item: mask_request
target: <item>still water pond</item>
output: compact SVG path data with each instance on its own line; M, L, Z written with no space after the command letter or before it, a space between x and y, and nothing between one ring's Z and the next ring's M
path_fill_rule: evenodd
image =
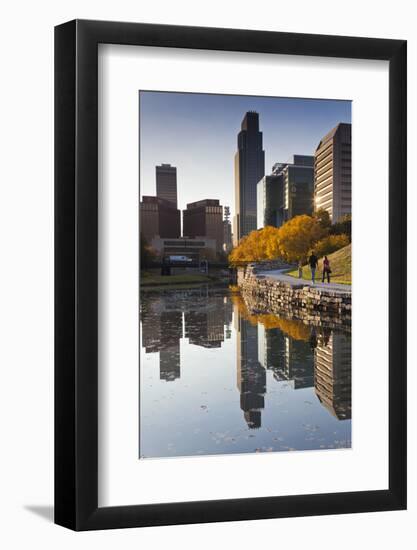
M191 289L148 291L141 294L140 413L140 458L206 455L257 452L344 448L351 447L351 341L349 332L320 328L274 315L254 315L249 312L241 295L231 295L227 289L204 286Z

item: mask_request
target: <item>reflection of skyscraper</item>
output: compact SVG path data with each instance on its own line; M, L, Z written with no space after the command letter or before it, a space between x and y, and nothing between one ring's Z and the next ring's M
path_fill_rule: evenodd
M223 296L218 296L202 297L203 302L200 308L195 308L199 301L196 296L193 301L194 307L185 313L185 337L189 338L189 343L207 348L212 348L221 347L221 344L224 340L224 333L225 315L223 300Z
M145 353L154 353L159 352L160 374L160 379L168 381L172 381L180 377L180 340L182 337L182 310L169 310L169 303L162 298L142 297L141 310L141 314L142 344L145 349Z
M277 328L267 329L260 322L258 325L258 359L260 363L265 369L269 369L274 371L274 375L279 381L283 378L279 373L284 371L285 351L285 342L283 332Z
M157 353L160 348L161 333L160 326L160 322L161 318L158 312L160 305L160 299L153 297L149 297L141 300L141 333L142 345L145 349L145 353Z
M225 328L225 337L226 339L230 339L232 334L231 323L232 325L233 315L233 309L231 301L229 296L225 296L223 299L224 326Z
M168 381L173 381L180 377L180 340L182 336L182 311L163 311L161 314L160 328L161 332L160 357L160 379Z
M141 333L142 345L146 353L159 353L160 380L173 381L180 377L181 360L180 351L180 341L183 336L183 313L185 318L185 336L189 339L190 343L207 348L213 348L220 347L225 338L230 338L230 325L232 318L232 305L230 299L221 292L217 294L209 292L206 286L195 289L189 289L173 291L157 295L141 295Z
M294 381L294 389L308 388L314 386L314 355L309 343L303 340L297 340L286 335L285 338L285 372L286 378Z
M343 333L334 332L330 335L322 334L318 340L318 344L315 350L314 357L314 384L316 393L321 403L335 416L340 420L351 419L351 342L349 336Z
M241 238L257 228L257 184L264 175L264 165L265 155L262 143L262 132L259 131L259 114L251 111L246 113L241 125L241 130L238 135L238 150L235 156L235 209L236 213L234 221L233 236L235 242L239 241Z
M258 359L261 365L265 368L273 371L274 378L278 381L288 380L294 383L293 389L298 389L312 387L314 382L313 367L314 363L313 352L308 342L301 340L297 340L285 334L279 328L266 329L262 324L258 324Z
M266 371L261 365L258 360L258 347L257 326L251 325L251 323L240 316L236 307L235 314L237 317L237 324L238 328L236 337L237 339L237 386L240 392L240 405L249 428L257 428L261 427L261 412L265 405L264 398L266 391Z

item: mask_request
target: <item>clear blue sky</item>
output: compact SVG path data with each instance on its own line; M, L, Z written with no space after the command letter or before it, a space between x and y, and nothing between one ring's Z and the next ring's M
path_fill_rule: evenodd
M351 122L351 101L260 97L140 91L140 191L141 195L156 195L155 166L162 163L168 163L177 167L177 176L179 208L185 209L187 203L206 198L220 199L222 205L231 207L232 216L234 212L234 156L237 149L237 137L245 112L255 110L259 115L265 153L265 173L269 173L274 162L285 162L294 154L312 155L321 138L339 122Z

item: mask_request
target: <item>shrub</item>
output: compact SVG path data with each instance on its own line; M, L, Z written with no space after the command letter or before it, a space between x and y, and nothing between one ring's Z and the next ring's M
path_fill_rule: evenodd
M343 234L348 236L350 241L351 241L351 231L352 219L351 215L346 215L342 217L342 219L338 222L337 222L330 227L330 234L335 235L341 235Z
M348 245L350 241L348 236L345 233L340 235L329 235L323 238L315 244L314 248L314 252L318 257L322 257L330 254Z

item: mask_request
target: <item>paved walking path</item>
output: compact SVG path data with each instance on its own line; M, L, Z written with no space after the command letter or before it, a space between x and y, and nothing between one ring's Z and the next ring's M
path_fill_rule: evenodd
M312 281L301 279L296 278L285 274L286 270L273 270L269 271L260 271L256 274L269 279L277 280L286 283L295 288L301 288L307 286L311 286L314 288L322 288L327 290L345 292L351 292L351 285L340 284L336 283L322 283L320 278L320 282L317 282L313 285Z

